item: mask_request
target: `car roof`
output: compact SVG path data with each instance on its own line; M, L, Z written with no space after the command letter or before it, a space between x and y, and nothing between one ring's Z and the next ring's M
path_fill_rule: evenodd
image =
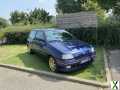
M56 30L65 31L65 29L52 28L41 28L39 29L32 29L32 31L45 31L43 32L47 31L51 31Z

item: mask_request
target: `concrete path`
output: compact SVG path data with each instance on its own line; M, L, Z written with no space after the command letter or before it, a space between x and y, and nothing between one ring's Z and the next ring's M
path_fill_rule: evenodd
M120 82L120 50L114 50L110 51L110 53L109 60L111 61L109 61L112 74L112 79L115 80L119 80Z
M81 84L75 83L70 82L56 79L57 78L52 78L44 76L37 75L33 74L20 71L13 70L5 68L0 67L0 90L105 90L98 87L95 87Z

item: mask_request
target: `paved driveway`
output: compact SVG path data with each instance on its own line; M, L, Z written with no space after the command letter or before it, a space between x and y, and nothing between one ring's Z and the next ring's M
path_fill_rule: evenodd
M112 50L111 49L109 58L110 62L109 60L111 69L112 73L112 76L113 80L119 80L120 82L120 50Z
M59 80L57 79L44 76L35 75L33 74L20 71L13 70L0 67L0 90L103 90L98 87L89 86L81 84L69 82L67 81Z

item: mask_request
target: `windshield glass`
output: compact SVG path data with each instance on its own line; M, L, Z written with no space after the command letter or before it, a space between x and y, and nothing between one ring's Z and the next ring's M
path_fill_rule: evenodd
M61 41L72 40L76 38L74 37L70 34L68 32L64 31L60 30L62 31L58 30L60 31L55 30L53 31L49 31L45 32L47 41L50 41L59 40Z

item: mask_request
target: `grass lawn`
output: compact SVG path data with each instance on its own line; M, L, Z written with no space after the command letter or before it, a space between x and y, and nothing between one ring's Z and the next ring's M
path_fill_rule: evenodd
M0 63L5 64L19 65L20 66L27 67L35 69L39 69L49 71L47 61L47 59L46 59L41 56L41 57L36 55L32 55L28 54L27 49L28 48L24 45L10 45L6 46L1 46L0 49ZM106 77L104 68L104 64L103 49L101 48L97 48L97 56L95 62L92 62L94 63L90 65L86 68L76 72L67 73L67 75L74 76L74 77L78 77L87 79L96 80L102 82L106 81Z

